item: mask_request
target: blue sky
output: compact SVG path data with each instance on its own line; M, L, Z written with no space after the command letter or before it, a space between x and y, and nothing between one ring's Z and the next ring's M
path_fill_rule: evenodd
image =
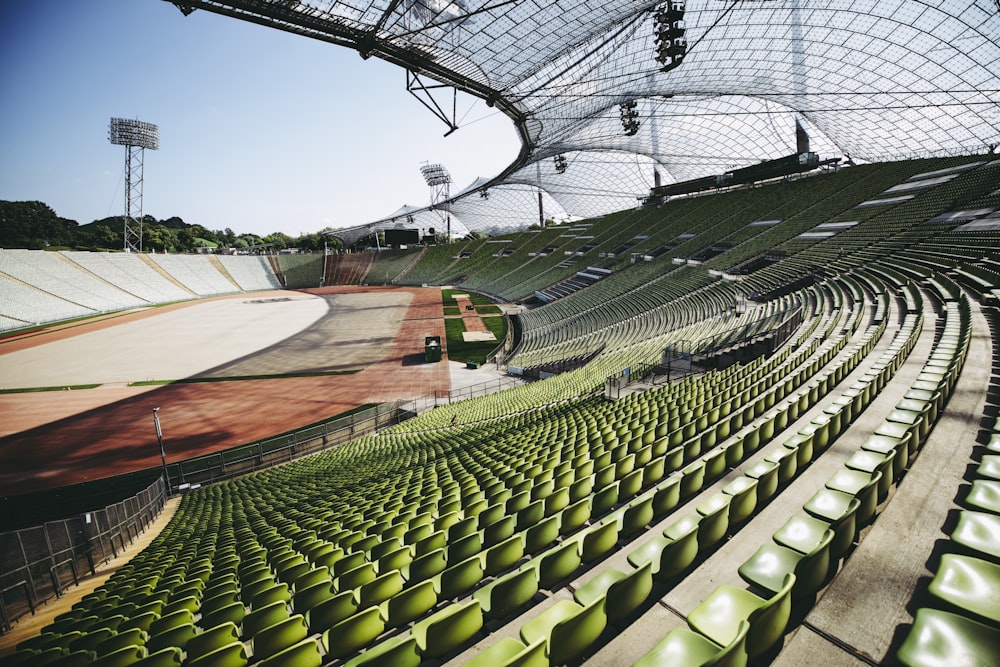
M424 161L443 163L453 176L453 193L479 176L494 176L515 158L519 145L510 120L471 97L459 97L459 116L466 115L462 128L444 139L445 126L406 92L404 70L375 59L363 60L353 51L199 10L186 18L170 3L159 0L0 0L0 200L44 200L61 215L83 224L124 211L124 148L107 142L109 117L135 118L160 125L160 151L146 151L144 213L163 218L175 215L210 228L262 234L279 231L292 235L365 222L390 214L403 204L426 205L430 196L418 170Z

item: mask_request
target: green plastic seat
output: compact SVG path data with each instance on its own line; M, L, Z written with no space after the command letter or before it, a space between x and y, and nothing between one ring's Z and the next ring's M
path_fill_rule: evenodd
M452 566L435 576L433 580L437 588L439 597L445 599L455 598L469 591L484 578L483 559L477 554L470 557L463 561Z
M546 640L540 640L531 645L527 646L516 639L509 637L504 637L462 665L462 667L549 667L549 661L546 652Z
M658 519L661 518L676 507L680 501L680 478L677 476L672 476L657 486L656 490L653 497L653 508L654 518Z
M343 557L334 563L331 571L334 577L338 577L343 574L358 567L364 566L368 562L364 553L353 553Z
M825 484L826 488L855 496L862 502L856 515L856 520L859 527L867 524L875 515L878 503L878 485L882 476L880 471L871 474L860 471L843 468L838 470Z
M388 639L373 646L361 654L344 663L346 667L417 667L421 661L416 639L412 637L397 636ZM299 667L296 663L294 667Z
M128 645L116 649L98 658L91 664L100 667L129 667L147 656L147 651L144 646L136 645Z
M914 623L896 654L897 660L907 667L980 667L984 665L996 664L997 648L1000 644L1000 630L957 614L930 608L919 608Z
M756 479L758 483L757 490L757 498L759 504L763 504L776 494L779 484L779 465L773 462L765 460L761 460L746 470L745 475L750 478Z
M599 597L589 605L583 606L569 600L561 600L530 621L523 625L520 632L523 641L530 645L542 640L546 641L550 664L565 664L581 656L603 632L607 622L605 611L605 597Z
M226 606L216 609L209 613L202 613L201 624L206 627L213 627L229 621L237 625L241 625L246 615L246 609L242 602L237 601Z
M590 498L588 497L572 503L562 510L560 522L560 534L565 535L571 533L585 525L591 516L591 507Z
M594 517L600 517L608 513L619 503L620 483L616 481L594 494L591 505Z
M767 454L763 460L774 463L778 466L778 484L783 487L792 481L797 473L798 469L798 464L797 451L792 449L781 447Z
M313 632L322 632L330 627L355 614L358 610L358 600L353 591L344 591L318 604L305 612L306 622Z
M638 547L629 552L627 559L630 564L635 568L639 568L649 564L651 565L651 572L654 576L658 574L661 562L661 557L664 549L672 540L661 535L662 536L655 536Z
M296 596L302 591L318 584L331 583L331 577L329 569L325 567L314 567L295 579L294 586Z
M158 613L151 611L144 613L133 615L120 625L118 629L119 633L132 629L139 629L148 632L152 623L160 617Z
M787 522L772 535L773 540L779 545L789 548L804 554L811 553L824 538L824 534L830 527L829 523L806 515L797 514L792 516Z
M723 488L722 492L732 498L729 508L729 524L738 526L752 516L757 506L757 494L758 480L747 476L741 476L731 482Z
M532 560L533 566L537 568L540 588L550 589L560 582L572 575L581 564L581 550L579 542L575 540L570 540Z
M867 438L861 445L862 450L879 454L887 455L891 452L895 452L892 471L893 479L899 479L909 463L909 456L907 444L913 434L909 433L900 438L874 433Z
M264 628L289 618L291 614L289 612L286 603L279 600L249 613L244 617L243 628L243 634L247 637L251 637Z
M133 628L118 633L111 637L103 641L94 648L95 652L99 657L129 646L145 646L148 636L146 632L138 628Z
M22 641L16 645L16 651L39 651L54 647L63 648L68 647L69 643L83 634L79 632L69 633L64 634L53 630L46 630L39 634Z
M505 516L500 519L486 526L482 529L483 537L482 541L484 546L492 546L510 537L515 533L516 525L516 520L514 516Z
M341 591L358 588L376 579L378 575L374 563L367 562L362 565L347 571L338 576L336 583L337 590Z
M192 660L190 656L184 667L246 667L249 661L246 649L243 643L238 641L217 648Z
M413 549L408 546L403 546L379 558L375 563L376 572L381 573L385 573L394 570L398 570L410 563L413 559Z
M739 635L741 622L746 621L750 626L747 636L747 654L751 660L768 651L781 639L787 626L791 610L791 592L795 582L795 574L788 574L780 591L768 599L761 598L747 590L728 585L721 585L686 617L690 626L720 646L729 646Z
M194 613L199 611L200 600L198 595L189 595L175 599L176 596L171 596L171 601L163 608L163 615L168 615L179 610L188 610Z
M186 624L172 627L156 635L151 635L146 643L147 649L152 653L158 652L169 647L176 647L183 650L187 648L187 643L198 634L193 623Z
M323 660L319 644L315 639L309 638L294 644L266 658L258 663L259 667L321 667Z
M608 622L615 623L629 616L645 602L651 593L653 581L652 576L652 564L648 562L627 573L611 568L604 570L596 577L580 587L574 593L574 599L583 606L587 606L601 597L606 597L606 612Z
M619 525L617 519L606 519L584 532L579 539L580 549L580 556L583 562L593 562L609 552L617 545L619 538Z
M417 642L421 655L425 657L439 657L447 654L461 646L478 634L483 625L483 616L478 600L473 599L461 604L453 604L418 622L413 626L411 633Z
M149 631L150 635L155 635L160 634L176 626L194 624L194 614L189 610L184 609L168 614L162 616L151 624Z
M954 554L943 554L937 571L929 586L929 591L933 596L946 603L961 610L970 617L994 625L1000 625L1000 565L972 557Z
M482 537L478 532L460 538L450 543L446 550L447 561L449 565L453 565L479 553L483 549Z
M859 499L849 494L824 488L817 491L810 500L806 502L803 508L809 515L828 523L835 531L835 536L831 546L831 558L839 558L850 549L857 535L856 515L861 503Z
M250 601L257 595L277 585L270 571L258 573L252 581L244 582L240 589L240 596L244 599Z
M951 534L952 541L964 547L977 553L980 557L988 559L994 562L1000 562L1000 516L992 514L967 510L961 510L956 527Z
M524 536L525 550L531 553L535 553L552 545L558 538L560 534L560 515L557 514L546 518L530 526L524 532Z
M496 575L514 566L524 556L524 542L522 534L518 533L487 549L483 554L483 568L486 575Z
M309 635L309 630L302 615L298 614L267 627L254 634L251 640L253 656L255 660L269 657L305 639Z
M408 582L416 582L425 580L430 578L444 570L447 566L446 551L444 548L439 548L417 557L408 565L402 569L402 573Z
M491 619L503 618L525 605L536 595L539 589L538 574L536 569L532 567L526 567L503 576L483 587L476 590L473 594L473 598L479 602L482 612L486 618Z
M627 538L645 530L646 526L652 522L654 517L652 506L653 497L650 493L635 499L615 514L619 517L619 532L620 536Z
M327 577L324 581L320 581L301 588L298 587L293 598L293 608L300 613L305 613L319 604L335 596L336 593L333 587L333 582Z
M239 590L234 586L229 587L214 587L212 596L203 598L201 604L200 611L203 615L211 612L217 609L231 604L240 600Z
M700 548L698 539L699 535L699 518L693 515L688 515L679 519L667 527L663 532L663 536L671 541L664 546L656 578L663 580L672 578L686 571L697 559Z
M718 493L711 496L699 504L696 509L701 517L699 521L697 538L700 551L705 551L711 548L724 539L729 529L729 507L731 503L732 497L722 493Z
M671 630L666 637L635 663L635 667L747 667L746 639L750 624L744 621L740 623L736 636L728 646L721 646L702 635L685 628Z
M150 652L146 657L134 663L135 667L178 667L182 664L183 658L182 649L174 646L170 646L154 652Z
M355 614L339 622L322 633L322 643L328 659L344 657L366 646L385 631L385 623L381 616L378 607L371 607Z
M830 561L829 548L835 532L828 529L823 533L819 543L806 553L774 544L764 544L746 561L738 569L740 576L749 583L772 594L777 593L782 587L786 576L793 573L796 578L796 585L792 595L797 598L806 597L815 593L822 587L830 570Z
M392 570L361 586L359 593L359 607L364 608L379 604L400 592L404 585L404 580L399 570Z
M74 639L67 647L71 652L82 651L94 651L99 644L112 637L115 633L109 628L99 628L82 635Z
M240 634L238 629L233 623L225 623L207 630L189 639L186 646L187 660L198 658L224 646L240 640Z
M427 580L405 589L381 603L380 607L383 619L389 627L401 627L418 618L431 609L437 604L438 598L435 583L431 580Z
M89 666L95 658L95 654L91 651L79 651L67 654L62 647L52 646L52 647L36 649L26 648L20 649L14 654L6 658L4 664L12 666L17 665L27 665L32 667L36 665L51 665L55 663L73 660L77 664L81 666Z
M680 485L680 498L687 499L702 489L705 479L705 463L702 459L689 465L682 470Z
M967 507L996 514L1000 514L1000 481L988 479L975 479L964 502Z
M878 472L882 473L877 488L878 503L884 501L888 495L894 480L894 462L898 455L898 450L893 449L885 454L864 450L858 450L848 458L844 465L849 469L871 474Z

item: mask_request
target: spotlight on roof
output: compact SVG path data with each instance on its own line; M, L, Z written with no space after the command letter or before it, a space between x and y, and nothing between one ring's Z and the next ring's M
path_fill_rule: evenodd
M637 133L640 126L640 122L638 118L637 104L635 100L631 100L620 104L620 117L625 136L633 136Z
M680 65L686 53L687 44L685 37L684 11L685 6L683 1L674 1L658 8L654 16L654 34L656 46L655 60L661 65L661 71L665 72L675 68Z

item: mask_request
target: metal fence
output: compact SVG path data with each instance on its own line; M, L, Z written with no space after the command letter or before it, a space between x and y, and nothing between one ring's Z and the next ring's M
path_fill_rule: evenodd
M221 481L271 467L342 444L413 417L414 413L404 409L402 400L389 403L381 404L341 417L254 443L167 465L167 472L171 487L183 491L191 486ZM167 446L169 459L169 442Z
M508 375L503 375L479 384L468 386L449 391L439 390L424 396L406 401L401 404L401 409L405 412L412 415L421 413L439 406L473 398L484 396L515 387L526 383L525 378L519 378Z
M0 633L9 631L13 622L29 612L33 613L37 605L53 597L61 596L64 589L72 583L78 583L85 573L94 574L96 565L109 560L134 541L156 517L164 506L167 491L161 477L134 496L96 511L87 512L34 527L0 533Z

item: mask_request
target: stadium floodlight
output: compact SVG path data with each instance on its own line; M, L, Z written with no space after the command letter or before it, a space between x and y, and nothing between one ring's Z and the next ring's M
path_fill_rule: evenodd
M137 120L112 117L110 121L109 133L108 137L111 144L126 146L125 178L126 176L124 224L124 252L142 252L142 209L144 149L157 150L159 147L159 129L157 125Z
M420 170L428 186L432 187L442 185L446 185L452 182L450 175L446 168L440 164L425 164Z
M450 174L443 165L426 163L419 169L430 189L431 201L431 209L438 208L441 203L449 201L450 195L450 185L452 181ZM451 241L451 227L450 212L445 210L444 218L446 223L447 242Z
M637 103L634 99L620 104L620 117L625 136L633 136L637 133L641 123L638 119L639 115L637 109Z

